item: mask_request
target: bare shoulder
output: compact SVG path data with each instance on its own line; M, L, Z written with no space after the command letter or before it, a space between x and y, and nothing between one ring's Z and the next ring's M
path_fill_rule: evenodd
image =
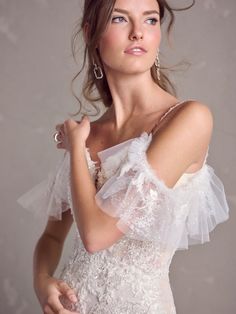
M180 127L180 131L186 128L189 128L192 137L192 141L196 143L196 145L199 144L199 148L202 147L202 151L201 149L199 159L201 155L205 155L205 151L206 151L209 145L211 138L213 130L213 115L210 109L207 105L197 101L191 101L186 103L183 107L182 114L181 112L177 113L176 118L176 127ZM188 140L188 137L185 139Z
M196 101L187 101L179 106L160 130L154 134L153 138L147 151L147 158L153 168L168 186L172 187L185 172L193 165L199 163L205 155L209 145L211 138L213 126L213 117L211 111L207 105Z
M171 118L167 120L167 123L165 123L165 126L160 134L156 133L154 137L158 137L162 135L167 131L169 135L174 132L176 135L176 141L179 133L182 138L186 136L185 140L188 140L188 135L191 134L191 142L198 139L208 142L210 139L212 134L213 126L213 115L210 109L207 105L197 101L186 101L176 108L176 111L172 114Z
M176 115L176 119L180 119L179 120L183 119L187 122L188 121L192 122L197 126L201 125L205 131L205 129L211 130L213 126L213 115L210 109L206 104L196 101L188 101L184 103L183 102L182 106L179 111Z

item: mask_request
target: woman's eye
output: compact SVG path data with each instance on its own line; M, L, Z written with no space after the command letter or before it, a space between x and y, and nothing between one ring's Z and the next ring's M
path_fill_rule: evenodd
M119 23L125 21L125 18L121 16L117 16L119 17L113 17L112 19L112 23Z
M148 24L155 25L159 22L158 21L156 18L151 18L147 20L148 22Z

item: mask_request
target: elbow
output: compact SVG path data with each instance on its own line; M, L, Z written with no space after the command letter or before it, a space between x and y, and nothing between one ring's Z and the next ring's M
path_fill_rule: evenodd
M88 253L93 254L98 252L109 248L113 245L115 244L118 239L113 239L111 236L110 238L106 237L105 238L101 237L100 238L100 239L97 237L90 240L84 240L83 243L84 247Z
M96 238L92 237L87 234L87 235L82 236L81 234L81 239L84 247L87 252L91 254L93 254L101 250L101 248L98 244L98 242Z
M99 251L99 249L98 249L93 245L86 243L84 243L84 247L87 252L91 254L93 254Z
M99 220L98 219L94 222L96 223L92 222L85 224L81 224L81 228L78 228L82 242L84 247L87 252L93 254L98 252L109 248L121 238L123 234L116 226L117 219L108 217L104 219L104 215L102 213L102 220L100 219L101 215L100 213Z
M90 241L87 239L86 238L83 242L84 247L87 252L91 254L92 254L96 253L102 250L103 249L99 246L98 245L95 241Z
M91 236L89 237L87 236L82 239L83 244L85 249L88 253L93 254L103 250L109 248L113 243L104 239L101 235L93 235L91 238Z

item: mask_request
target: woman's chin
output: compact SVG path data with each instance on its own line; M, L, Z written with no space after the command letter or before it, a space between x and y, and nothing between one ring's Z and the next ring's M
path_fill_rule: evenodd
M150 67L146 67L138 65L128 65L126 66L122 65L122 68L109 68L108 70L108 74L109 72L113 75L118 76L116 75L125 76L139 75L143 75L149 73L150 73Z

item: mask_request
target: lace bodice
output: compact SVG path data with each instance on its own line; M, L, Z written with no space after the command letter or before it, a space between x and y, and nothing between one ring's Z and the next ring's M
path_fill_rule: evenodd
M118 218L117 227L125 234L118 241L108 248L92 254L86 251L77 231L73 251L59 277L74 288L80 301L73 308L63 298L62 301L66 308L77 310L82 314L102 314L107 313L128 314L141 313L158 314L175 314L175 307L168 276L170 264L176 250L187 249L189 245L209 241L209 234L217 224L228 219L228 205L226 201L223 184L215 174L213 168L206 163L207 155L202 169L193 174L183 174L173 188L168 188L163 181L158 178L148 163L146 156L146 152L153 135L143 132L140 137L135 138L114 146L98 153L101 163L100 169L91 158L88 147L86 151L87 162L91 176L97 184L96 201L100 208L109 215ZM73 214L70 187L69 154L65 153L55 172L49 178L21 197L19 201L24 207L29 208L35 212L40 212L54 219L61 219L62 212L68 210Z

